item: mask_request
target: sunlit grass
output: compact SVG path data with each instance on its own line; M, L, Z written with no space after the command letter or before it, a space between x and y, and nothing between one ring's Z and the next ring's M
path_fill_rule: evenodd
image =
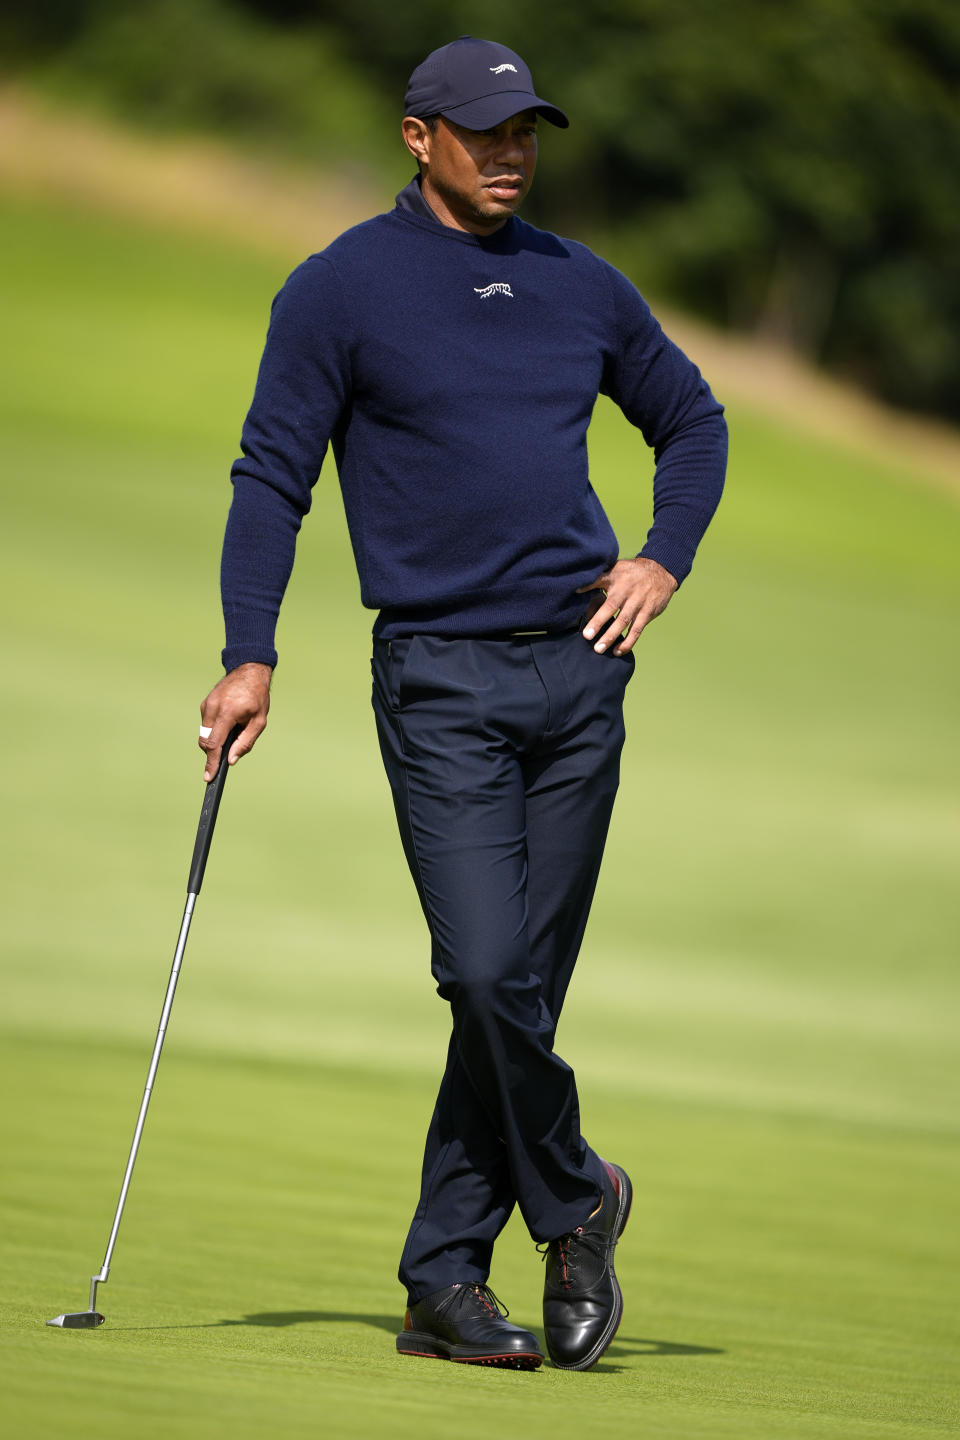
M431 990L422 923L396 840L367 700L369 616L361 612L332 465L320 479L283 618L272 724L258 750L230 779L130 1207L103 1305L109 1324L92 1336L44 1329L45 1317L84 1304L88 1277L100 1263L175 938L201 791L196 705L218 673L217 553L228 496L226 478L282 264L61 208L8 203L0 419L8 480L0 551L8 614L3 784L7 1049L3 1234L11 1372L3 1398L18 1433L99 1435L408 1434L508 1434L804 1437L949 1434L957 1419L950 1383L957 1162L956 972L958 508L879 455L874 463L734 408L729 490L691 578L644 641L631 690L623 787L594 916L561 1031L561 1049L576 1064L589 1138L632 1170L639 1203L621 1252L628 1318L603 1370L593 1375L494 1375L397 1359L391 1333L403 1305L394 1276L448 1022ZM636 432L602 409L593 433L592 472L629 552L639 548L649 521L650 457ZM515 1222L499 1247L494 1282L521 1323L537 1324L540 1265Z

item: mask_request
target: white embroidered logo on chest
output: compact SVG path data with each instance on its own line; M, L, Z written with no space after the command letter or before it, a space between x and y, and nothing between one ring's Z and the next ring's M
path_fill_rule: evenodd
M501 282L497 282L484 287L474 287L475 292L483 299L487 299L496 294L500 294L512 299L514 297L509 283Z

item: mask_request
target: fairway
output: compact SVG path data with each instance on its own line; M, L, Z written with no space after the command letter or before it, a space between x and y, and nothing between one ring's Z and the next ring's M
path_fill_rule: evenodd
M423 923L402 860L368 704L370 615L362 611L331 459L324 466L282 619L270 731L228 783L143 1147L96 1333L53 1331L44 1320L85 1305L90 1275L100 1267L176 938L201 791L198 704L219 673L218 555L232 462L273 295L292 263L59 204L0 199L4 255L0 416L7 481L0 553L8 619L3 790L5 884L1 1242L5 1287L0 1414L10 1435L104 1437L489 1437L915 1437L957 1434L958 977L960 506L895 457L849 450L768 420L728 395L732 459L727 494L689 582L642 640L630 693L623 785L591 926L560 1030L560 1050L578 1070L585 1135L632 1174L637 1199L617 1260L627 1308L619 1336L594 1372L517 1374L400 1359L393 1347L404 1304L395 1273L448 1027L432 988ZM638 435L602 406L591 431L592 477L630 554L648 527L651 459ZM517 1323L539 1329L540 1261L515 1216L499 1246L492 1282Z

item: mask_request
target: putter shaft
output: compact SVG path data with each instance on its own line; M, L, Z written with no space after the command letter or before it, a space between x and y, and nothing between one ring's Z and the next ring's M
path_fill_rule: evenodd
M95 1311L97 1286L107 1281L112 1257L136 1161L171 1011L197 896L193 893L188 893L156 1038L115 1214L101 1270L91 1278L89 1310Z
M88 1311L62 1314L46 1323L63 1328L93 1328L102 1323L104 1317L96 1311L97 1287L108 1280L110 1265L135 1165L174 998L195 905L202 883L216 819L228 769L227 756L232 745L242 731L243 726L236 726L224 742L217 774L206 786L190 870L186 901L158 1028L136 1124L103 1263L99 1272L91 1277Z

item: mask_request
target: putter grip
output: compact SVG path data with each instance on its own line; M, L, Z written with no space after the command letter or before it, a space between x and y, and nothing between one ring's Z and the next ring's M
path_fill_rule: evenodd
M186 893L196 895L200 893L218 811L229 768L227 758L230 748L245 727L238 725L232 729L223 746L218 771L212 780L206 784Z

